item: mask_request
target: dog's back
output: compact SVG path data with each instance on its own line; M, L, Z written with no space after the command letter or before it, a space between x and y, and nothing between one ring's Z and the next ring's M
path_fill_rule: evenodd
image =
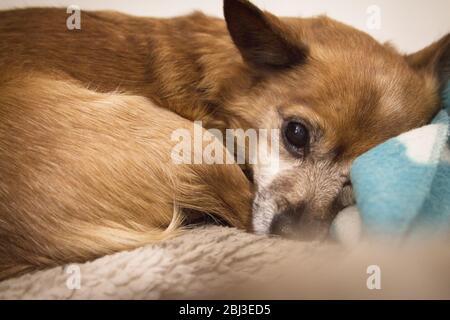
M33 8L0 12L0 67L4 73L9 69L35 70L56 76L75 79L92 89L101 92L121 91L140 95L148 98L158 105L172 110L186 118L192 120L201 118L205 121L218 122L217 107L233 88L244 87L241 82L246 80L242 72L245 67L227 31L223 20L206 16L201 13L170 19L141 18L115 12L82 12L80 30L69 30L66 26L66 20L69 16L64 9L50 8Z

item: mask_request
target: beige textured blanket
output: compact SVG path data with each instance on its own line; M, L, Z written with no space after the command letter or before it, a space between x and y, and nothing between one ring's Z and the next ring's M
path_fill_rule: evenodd
M23 276L0 283L0 299L148 299L187 298L450 298L450 252L447 245L433 244L423 244L398 248L392 245L375 247L364 244L349 249L335 244L303 243L249 234L229 228L211 226L187 231L183 235L156 245L152 245L129 252L124 252L102 258L85 264L66 266ZM374 281L373 265L379 267L379 279ZM378 285L381 289L373 289Z

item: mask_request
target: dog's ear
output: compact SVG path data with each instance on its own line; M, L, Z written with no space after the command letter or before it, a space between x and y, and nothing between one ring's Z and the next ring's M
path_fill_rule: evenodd
M264 12L246 0L224 0L224 12L225 18L229 32L235 44L246 62L257 67L280 69L288 68L292 66L300 64L305 61L307 54L307 47L299 41L294 40L290 30L276 17L270 13Z
M435 75L438 79L442 90L450 79L450 34L448 34L429 46L413 54L407 55L406 59L410 66L419 71L431 73Z

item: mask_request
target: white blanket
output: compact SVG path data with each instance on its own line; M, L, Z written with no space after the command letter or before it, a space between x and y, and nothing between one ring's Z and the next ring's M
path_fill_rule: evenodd
M179 237L132 251L119 253L84 264L60 267L27 275L0 283L0 299L142 299L193 298L450 298L450 253L447 245L443 246L432 244L399 249L388 247L373 247L366 244L349 249L335 244L303 243L249 234L229 228L210 226L187 231ZM381 290L367 288L375 285L366 269L373 264L379 266L381 273Z

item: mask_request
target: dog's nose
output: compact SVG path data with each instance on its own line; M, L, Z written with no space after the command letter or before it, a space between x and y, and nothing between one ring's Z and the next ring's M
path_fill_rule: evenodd
M278 235L285 238L307 241L317 240L326 238L329 229L330 221L315 218L305 210L305 205L299 206L287 209L275 216L271 224L270 231L271 234Z
M291 208L284 211L276 215L271 223L270 232L272 234L281 236L285 238L292 238L297 237L298 233L300 217L302 214L303 206L296 208Z

